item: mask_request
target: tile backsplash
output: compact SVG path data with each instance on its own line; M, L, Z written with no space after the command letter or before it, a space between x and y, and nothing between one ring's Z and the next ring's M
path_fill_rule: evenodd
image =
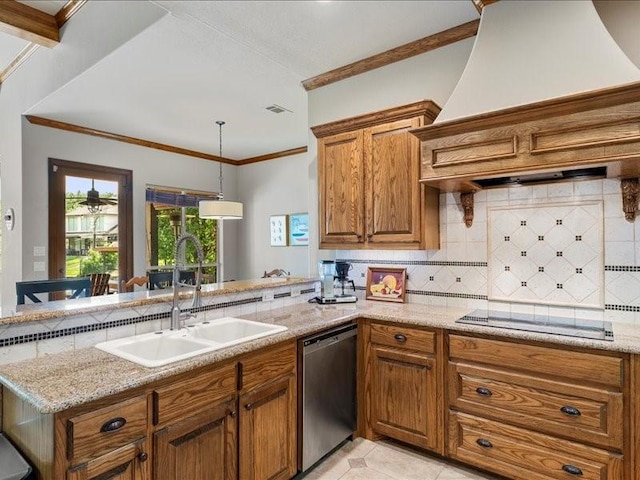
M350 276L361 290L366 285L366 272L369 265L386 265L407 268L407 301L416 303L510 310L526 313L536 310L564 316L584 316L628 323L640 323L640 218L633 223L624 219L619 179L602 179L491 189L475 193L475 212L473 226L465 228L459 194L443 193L440 197L441 250L403 251L342 250L336 252L336 259L354 262Z

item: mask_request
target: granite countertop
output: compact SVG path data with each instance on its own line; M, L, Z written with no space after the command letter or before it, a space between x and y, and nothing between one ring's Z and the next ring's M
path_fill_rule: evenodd
M199 356L162 367L146 368L106 353L93 347L0 366L0 382L31 404L42 413L53 413L132 388L151 383L198 367L207 365L289 339L303 337L361 317L466 332L490 334L500 338L523 339L611 351L633 353L640 353L640 335L633 325L613 324L615 341L603 341L455 323L455 320L468 313L470 309L462 308L436 307L416 304L395 304L360 300L357 304L323 306L312 304L301 304L239 317L251 320L287 326L287 331Z
M147 290L135 292L89 297L32 304L18 305L16 310L3 315L0 319L0 326L9 324L24 323L51 319L120 308L134 308L142 305L166 302L172 298L174 291L170 290ZM202 285L201 293L202 297L218 295L223 295L267 288L273 288L313 282L318 279L311 278L273 277ZM184 288L179 298L191 298L193 288Z

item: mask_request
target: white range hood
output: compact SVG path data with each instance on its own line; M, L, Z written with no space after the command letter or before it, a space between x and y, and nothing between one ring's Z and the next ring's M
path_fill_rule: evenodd
M532 0L502 0L484 7L478 32L470 58L457 85L434 124L516 106L632 82L640 81L640 71L626 56L609 34L590 0L544 1Z

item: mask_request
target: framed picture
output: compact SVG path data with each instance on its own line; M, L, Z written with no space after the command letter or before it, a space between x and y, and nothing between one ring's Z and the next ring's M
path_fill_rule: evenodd
M406 269L401 268L369 267L367 273L366 294L365 299L404 303L405 299L406 277Z
M289 214L289 246L309 246L309 217L308 213Z
M287 215L272 215L270 218L270 246L287 246L288 242L288 232L287 230L288 226Z

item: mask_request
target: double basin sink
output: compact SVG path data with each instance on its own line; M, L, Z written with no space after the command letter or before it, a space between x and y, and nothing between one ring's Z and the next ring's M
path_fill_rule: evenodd
M158 367L230 346L260 338L287 330L287 327L231 317L227 317L209 321L201 322L176 331L166 330L103 342L96 345L96 348L146 367Z

